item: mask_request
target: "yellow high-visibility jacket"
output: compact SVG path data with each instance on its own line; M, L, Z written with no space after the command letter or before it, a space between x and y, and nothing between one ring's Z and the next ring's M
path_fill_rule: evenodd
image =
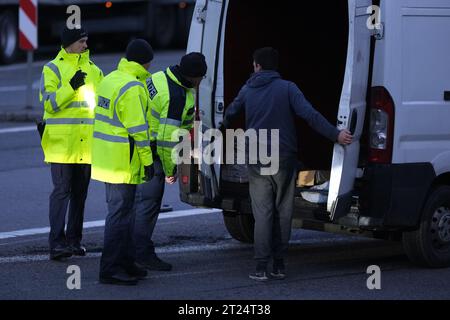
M180 142L176 138L180 136L179 131L182 129L189 131L193 126L195 114L195 102L193 89L187 87L180 75L176 76L177 72L177 67L168 67L165 72L157 72L151 78L147 79L147 86L151 101L151 107L147 115L150 125L150 131L151 141L157 145L157 152L161 160L164 172L166 176L174 176L176 172L176 164L173 160L172 156L177 157L178 155L174 154L174 147Z
M95 91L97 86L103 78L103 73L89 58L89 51L79 54L68 54L63 47L56 58L44 66L41 78L39 98L44 110L43 118L46 124L41 144L45 155L45 161L49 163L82 164L91 164L91 149L95 103ZM85 85L74 91L69 82L79 69L86 73Z
M95 110L94 136L92 154L92 179L113 184L139 184L144 182L145 173L143 168L152 164L153 160L150 147L149 130L146 114L149 107L149 96L145 86L145 81L150 75L143 66L135 62L130 62L123 58L120 62L117 70L106 76L100 84L97 91L98 104Z

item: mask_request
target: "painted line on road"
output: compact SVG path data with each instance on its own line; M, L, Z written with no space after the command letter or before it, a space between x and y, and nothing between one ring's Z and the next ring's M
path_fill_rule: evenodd
M27 132L32 131L37 131L36 126L26 126L22 127L16 127L10 128L0 129L0 134L13 133Z
M232 250L239 249L252 248L252 246L238 243L231 244L217 244L213 245L209 244L205 245L184 246L177 246L162 248L156 248L155 250L157 254L181 253L198 252L204 252L222 250ZM49 255L40 254L38 255L25 255L6 257L0 257L0 264L15 263L49 261ZM70 260L80 259L85 258L101 258L101 252L96 252L94 253L87 253L86 257L71 257Z
M183 210L160 214L159 218L160 220L169 219L199 215L203 215L217 213L221 212L221 210L209 209L193 209L189 210ZM50 227L45 227L43 228L36 228L5 232L0 233L0 240L28 236L36 235L41 234L45 234L50 232ZM83 229L95 228L100 227L104 227L105 223L105 220L86 222L83 225Z
M223 241L213 244L209 244L189 245L185 246L181 245L177 245L159 248L154 249L158 255L170 254L189 253L234 250L252 250L254 245L241 243L230 239L229 241ZM341 243L346 243L356 241L350 237L322 237L315 239L307 239L291 240L288 245L292 246L299 245L303 247L306 246L332 246ZM38 254L36 255L24 255L5 257L0 257L0 264L17 263L40 262L49 260L48 254ZM85 257L71 257L68 261L75 261L80 259L93 258L98 258L102 257L100 252L89 253L89 251ZM358 238L357 242L365 241L369 242L374 240L362 238Z
M26 91L28 88L28 86L24 85L17 85L15 86L1 86L0 88L0 92L11 92ZM37 81L33 82L32 89L34 90L38 90L40 86L39 80L35 80Z

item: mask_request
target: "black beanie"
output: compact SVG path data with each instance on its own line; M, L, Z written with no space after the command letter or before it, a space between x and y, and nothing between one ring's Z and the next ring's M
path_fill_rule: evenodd
M126 51L126 59L131 62L131 61L136 62L142 65L146 64L152 61L154 56L152 47L148 42L142 39L135 39L128 44Z
M88 37L88 35L85 29L81 28L77 29L70 29L65 26L61 34L61 42L63 47L65 48L69 46L82 38L87 37Z
M193 52L186 55L182 57L180 64L180 71L183 76L191 77L193 78L202 77L206 75L207 70L207 66L205 58L203 54L197 52Z

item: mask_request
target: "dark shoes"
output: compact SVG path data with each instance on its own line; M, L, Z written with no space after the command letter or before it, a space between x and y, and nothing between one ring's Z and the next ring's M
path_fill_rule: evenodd
M138 281L138 279L137 278L126 273L121 272L111 276L105 277L100 276L99 281L100 283L105 284L119 285L128 286L132 286L137 285Z
M73 254L72 250L68 247L60 245L58 245L58 246L50 250L50 260L58 261L62 259L71 257Z
M72 256L85 256L86 254L86 248L80 245L69 245L71 246L58 245L58 246L50 250L50 259L53 260L58 261L62 259L71 257Z
M284 260L278 259L280 260L274 260L272 273L271 271L270 276L271 277L268 276L267 267L267 263L262 262L258 262L255 273L250 273L249 278L253 280L262 282L267 281L270 279L279 280L284 280L286 277L285 269Z
M284 280L286 277L285 269L284 260L274 260L273 269L273 270L270 274L271 277L276 280Z
M73 254L73 255L78 256L85 256L86 254L86 248L80 245L71 245L69 248L72 250Z
M256 268L256 272L250 274L249 277L250 279L261 282L264 282L269 280L269 278L267 275L267 263L265 262L258 262Z
M155 256L142 262L138 262L137 264L142 267L149 270L156 271L171 271L172 269L172 265L168 263L163 261L155 255Z
M275 279L276 280L284 280L286 278L286 274L285 274L284 270L275 270L270 273L271 278Z
M267 277L267 272L263 271L258 271L254 273L251 273L249 276L250 279L257 281L264 282L269 280L268 275Z
M147 278L148 273L146 269L139 266L135 264L134 264L126 269L127 274L133 277L135 277L139 280L142 280Z

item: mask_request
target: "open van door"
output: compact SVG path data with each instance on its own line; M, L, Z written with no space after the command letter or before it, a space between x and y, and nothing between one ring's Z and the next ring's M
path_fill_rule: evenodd
M371 11L367 9L372 5L372 0L349 0L349 36L347 60L344 84L339 107L338 118L338 129L348 129L354 136L354 142L348 146L335 145L334 149L331 174L330 187L328 198L327 210L331 213L330 220L335 221L344 216L350 211L353 193L353 189L358 167L360 147L360 140L363 130L366 108L366 97L367 91L370 60L370 51L371 31L368 27L367 23L370 17Z
M205 134L208 130L216 128L216 125L223 120L224 102L223 77L218 77L222 73L223 65L223 52L221 52L224 31L225 15L228 1L224 0L205 0L205 6L203 10L204 22L201 51L205 56L208 67L207 75L201 84L199 90L198 105L201 123L201 127L198 128L197 137L207 138L197 140L202 146L197 146L198 150L202 152L206 151L208 146L211 142ZM202 192L206 200L212 204L219 197L220 163L222 161L217 161L213 164L206 163L203 158L200 158L200 181ZM221 141L214 141L216 150L222 150ZM198 157L203 157L200 153Z

